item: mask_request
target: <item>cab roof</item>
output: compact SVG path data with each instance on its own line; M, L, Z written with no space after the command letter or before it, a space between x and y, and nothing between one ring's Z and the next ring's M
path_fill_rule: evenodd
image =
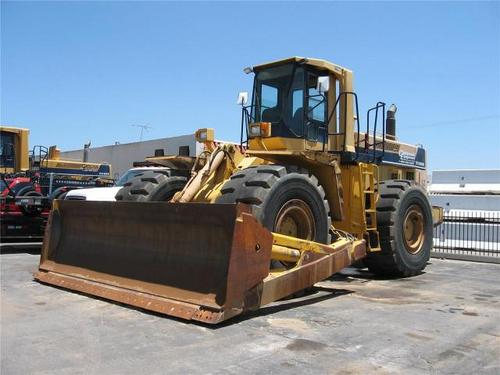
M287 58L273 61L253 66L253 70L257 71L261 70L275 66L282 65L288 63L302 63L311 66L315 67L321 70L326 70L336 75L343 75L344 72L350 70L340 66L332 63L326 60L320 59L311 58L295 56Z
M5 131L11 133L17 133L29 131L29 129L16 127L10 126L0 125L0 129L1 131Z

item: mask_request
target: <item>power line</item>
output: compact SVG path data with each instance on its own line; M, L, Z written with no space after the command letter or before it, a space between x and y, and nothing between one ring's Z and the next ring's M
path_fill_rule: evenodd
M442 125L452 125L461 123L465 123L475 121L486 120L498 118L500 117L500 115L488 115L490 116L485 116L472 118L458 119L456 120L444 121L433 123L422 125L409 126L405 126L405 128L419 128L432 127Z

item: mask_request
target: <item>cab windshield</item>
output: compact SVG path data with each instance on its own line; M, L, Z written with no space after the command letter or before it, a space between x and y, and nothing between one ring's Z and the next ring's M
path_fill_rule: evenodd
M286 64L256 72L252 107L253 113L256 122L272 122L272 136L299 137L303 137L303 78L304 72L302 67L298 67L294 64Z
M316 90L318 76L328 76L328 74L316 72L301 65L292 63L264 69L256 72L252 102L252 110L251 117L254 122L271 122L271 136L275 137L300 138L317 141L324 142L327 117L327 98Z

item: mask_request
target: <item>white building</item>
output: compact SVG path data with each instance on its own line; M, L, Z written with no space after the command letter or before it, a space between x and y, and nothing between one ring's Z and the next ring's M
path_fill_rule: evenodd
M500 170L496 169L490 169L488 170L440 170L432 172L432 181L428 188L432 204L443 207L446 212L458 210L489 211L500 211Z
M88 162L108 162L112 167L113 178L117 179L122 174L132 167L133 162L138 161L143 161L146 157L155 155L158 150L162 150L164 155L184 155L195 156L199 154L203 148L203 145L197 142L193 134L138 142L88 148ZM61 152L61 159L83 160L84 153L83 149Z

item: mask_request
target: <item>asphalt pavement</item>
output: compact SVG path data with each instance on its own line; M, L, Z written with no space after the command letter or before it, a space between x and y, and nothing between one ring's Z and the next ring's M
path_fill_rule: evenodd
M500 374L500 265L432 259L422 275L410 278L394 280L378 279L364 270L348 269L328 280L318 284L310 294L298 299L287 300L264 307L255 313L238 318L216 328L150 313L37 283L32 276L40 257L32 250L25 252L19 251L0 254L1 300L1 374L228 374L256 373L270 374Z

